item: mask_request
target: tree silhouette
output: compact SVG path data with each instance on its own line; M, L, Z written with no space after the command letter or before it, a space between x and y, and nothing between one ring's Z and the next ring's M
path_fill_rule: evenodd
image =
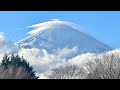
M33 67L29 65L29 64L22 56L22 58L17 54L18 55L14 55L8 56L6 53L3 58L2 62L0 66L0 79L35 79L39 78L35 76L35 71L33 71Z

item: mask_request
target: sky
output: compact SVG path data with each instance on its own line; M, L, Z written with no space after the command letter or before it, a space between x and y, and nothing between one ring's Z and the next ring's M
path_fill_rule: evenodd
M27 32L33 30L30 28L26 28L27 26L31 26L31 25L44 22L49 21L52 19L59 19L64 21L68 21L79 25L89 34L98 40L114 48L120 48L120 37L119 39L120 33L120 11L0 11L0 32L3 32L6 39L11 41L16 42L28 36Z

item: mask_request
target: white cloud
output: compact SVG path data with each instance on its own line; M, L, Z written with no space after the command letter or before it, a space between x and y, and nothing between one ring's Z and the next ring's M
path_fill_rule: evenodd
M3 50L5 42L4 33L2 32L0 32L0 60L1 60L4 55L4 48ZM2 61L0 61L0 62L1 62Z
M33 48L31 49L21 49L18 54L24 56L25 60L26 58L27 60L37 73L39 73L41 79L43 76L43 74L44 76L47 71L48 73L50 69L54 67L56 67L60 65L65 63L66 61L65 57L70 53L69 51L67 55L67 53L60 53L63 51L56 52L58 53L52 54L48 53L45 49L41 50L39 49ZM64 49L65 52L70 50L68 50L68 49Z
M46 76L50 73L50 69L54 67L56 67L60 65L65 65L67 62L67 58L65 58L72 54L76 52L77 50L75 46L74 48L70 49L65 48L60 50L60 49L55 52L57 53L51 53L53 54L48 53L45 49L41 50L36 48L27 49L23 48L20 50L18 54L21 56L24 56L25 59L28 59L26 60L30 63L31 67L32 65L37 74L38 76L39 74L40 78L46 78Z
M4 37L4 33L2 32L0 32L0 47L2 47L4 43L5 39Z
M53 54L60 56L59 57L65 58L69 57L74 54L78 51L78 48L77 47L73 47L72 49L65 48L56 50L57 51Z
M14 51L14 54L16 50L17 52L17 49L11 41L7 41L4 36L4 33L2 32L0 32L0 63L5 53L9 54L13 54Z
M54 67L56 67L60 65L76 64L80 66L83 66L85 62L89 60L93 60L96 56L101 58L101 55L104 54L104 53L99 54L91 53L86 53L78 55L70 59L65 58L72 53L74 53L76 50L76 48L69 49L65 48L57 51L56 53L51 53L53 54L48 53L45 49L41 50L36 48L33 48L29 49L21 49L19 52L19 54L24 56L25 59L27 59L27 61L31 63L29 64L33 66L35 71L36 71L36 74L40 76L41 79L47 78L47 76L50 72L50 69ZM116 53L120 54L120 49L115 49L117 50L114 50L106 52L105 53Z
M114 49L106 52L105 52L97 54L98 53L88 53L79 55L69 60L70 63L78 64L82 64L86 62L86 61L93 60L95 60L93 59L97 57L98 58L103 58L104 54L115 54L119 56L120 58L120 49Z
M88 61L93 59L95 55L96 57L96 54L94 53L84 53L86 54L81 54L72 58L73 59L69 59L68 61L70 64L74 64L81 65L81 66Z
M88 53L79 55L74 57L75 58L69 59L65 58L71 54L75 53L77 50L76 48L68 49L66 48L56 51L56 53L51 53L53 54L48 53L45 49L41 50L36 48L26 49L24 48L20 50L18 54L22 56L24 56L25 60L26 58L27 60L34 69L36 72L36 76L37 74L40 78L41 79L47 78L47 75L51 74L50 73L50 69L55 68L53 67L58 67L60 65L76 64L79 65L79 66L84 64L87 60L91 60L96 54L92 53Z
M120 54L120 49L116 49L112 50L105 53L111 54L112 53L116 53Z

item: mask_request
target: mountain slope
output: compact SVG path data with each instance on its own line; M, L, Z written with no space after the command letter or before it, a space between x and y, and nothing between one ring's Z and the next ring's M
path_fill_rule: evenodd
M58 20L55 19L55 20L50 21L38 24L37 24L30 26L28 26L36 29L29 32L27 32L31 35L30 36L16 43L17 46L21 48L31 48L35 47L33 48L45 49L49 52L53 52L58 49L67 48L71 48L76 47L78 48L78 52L91 52L96 53L97 51L97 53L105 51L111 50L111 47L110 47L95 39L82 31L80 27L77 25L66 21L62 21Z

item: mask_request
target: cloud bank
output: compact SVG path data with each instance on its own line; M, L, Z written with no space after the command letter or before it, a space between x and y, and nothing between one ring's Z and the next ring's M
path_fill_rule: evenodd
M65 58L72 53L74 53L76 51L75 48L69 49L65 48L58 51L59 52L53 53L51 54L46 51L45 49L41 50L36 48L31 48L33 49L22 49L19 51L19 55L23 55L24 57L25 58L26 58L29 63L30 61L30 65L32 65L33 66L35 71L36 71L36 76L37 74L40 78L41 79L47 79L47 75L51 74L50 73L50 70L55 67L59 67L57 66L62 65L75 64L80 66L84 66L84 65L87 61L92 60L96 57L102 57L100 56L104 54L105 53L109 53L107 54L114 53L119 53L120 55L120 49L118 49L106 52L100 54L90 53L86 53L78 55L70 59Z
M53 54L48 53L45 49L41 50L36 48L27 49L23 48L19 51L18 55L19 54L20 56L24 56L25 60L26 58L27 60L33 67L36 72L36 75L39 75L40 79L44 79L48 77L47 76L50 72L51 69L55 67L59 67L57 66L62 65L75 64L82 65L84 63L87 58L89 58L89 59L93 57L95 55L92 53L88 53L79 55L71 59L67 59L66 57L76 52L76 48L69 49L65 48L57 51L56 53L51 53Z
M33 49L21 49L18 54L25 57L30 64L31 65L32 65L37 74L41 77L39 78L47 77L44 75L47 75L49 73L50 69L51 69L60 65L62 65L66 63L67 61L66 57L72 53L73 53L75 49L74 48L70 50L70 49L65 48L56 52L56 53L51 54L46 51L45 49L41 50L36 48L31 48Z

